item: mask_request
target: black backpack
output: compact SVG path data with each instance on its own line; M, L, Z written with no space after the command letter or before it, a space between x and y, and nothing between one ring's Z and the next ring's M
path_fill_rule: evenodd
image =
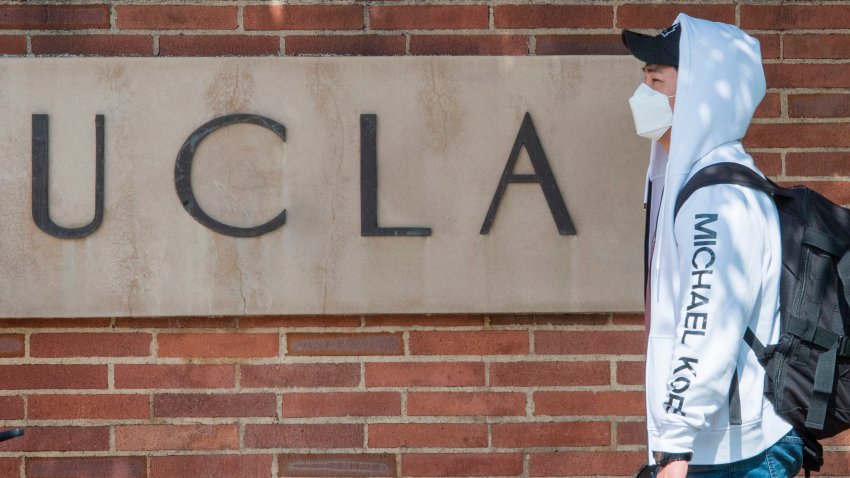
M803 186L783 188L743 165L732 163L719 163L700 170L685 185L676 200L675 213L698 188L717 184L735 184L763 191L771 195L778 209L780 223L783 266L780 281L780 341L776 344L763 345L748 328L743 339L753 350L766 371L765 394L778 414L788 421L805 441L804 466L807 476L823 464L822 449L817 440L828 438L850 428L850 338L845 334L850 325L850 211L833 203L819 194Z

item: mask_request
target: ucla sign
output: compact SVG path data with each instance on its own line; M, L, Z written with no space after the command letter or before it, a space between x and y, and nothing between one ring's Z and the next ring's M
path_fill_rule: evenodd
M0 317L175 315L628 311L640 309L642 190L647 145L632 135L626 99L641 75L629 57L552 57L534 58L12 59L0 61L3 168L0 186L5 202L0 214Z

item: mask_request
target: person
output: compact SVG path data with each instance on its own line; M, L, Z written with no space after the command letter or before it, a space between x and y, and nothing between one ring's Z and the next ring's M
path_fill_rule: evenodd
M793 477L802 466L803 441L777 413L763 394L765 371L743 338L748 326L763 343L776 343L779 336L779 280L782 266L779 220L776 208L768 194L738 185L721 184L701 188L689 198L674 218L674 206L678 194L687 180L703 167L722 162L739 163L760 173L740 142L766 89L759 42L735 26L679 15L673 26L654 36L623 30L622 40L634 56L645 63L644 80L630 100L637 133L652 140L647 178L646 307L648 338L646 377L648 452L658 478L704 477Z

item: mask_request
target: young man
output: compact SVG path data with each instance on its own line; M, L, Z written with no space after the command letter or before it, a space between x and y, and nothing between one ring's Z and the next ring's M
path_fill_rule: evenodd
M764 193L736 185L714 185L697 190L674 217L674 203L685 182L700 169L719 162L736 162L758 171L740 142L766 89L758 41L736 27L680 15L673 26L654 37L624 30L622 39L634 56L646 63L644 81L630 100L638 134L653 140L647 177L647 269L646 298L648 341L646 382L648 445L651 463L656 463L658 478L705 477L793 477L802 466L802 441L763 396L764 371L743 339L748 326L763 343L776 343L779 335L779 280L782 267L778 215L772 200Z

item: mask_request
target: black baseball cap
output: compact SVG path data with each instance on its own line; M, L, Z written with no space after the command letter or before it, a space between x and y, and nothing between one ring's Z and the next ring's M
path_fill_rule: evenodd
M648 64L654 64L674 66L678 67L679 59L679 42L681 31L680 24L676 23L655 36L646 35L628 30L623 30L622 35L622 41L632 54L632 55Z

